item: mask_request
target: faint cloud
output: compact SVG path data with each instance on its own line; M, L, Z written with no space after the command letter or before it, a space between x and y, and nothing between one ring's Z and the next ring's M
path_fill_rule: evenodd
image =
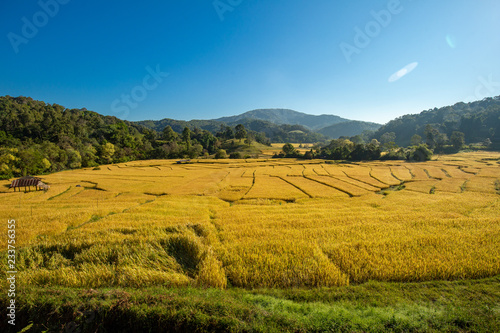
M453 35L449 34L447 35L446 36L446 41L449 46L454 49L455 48L457 47L457 43L456 39Z
M409 74L418 66L418 62L414 62L409 64L392 75L390 77L388 81L391 83L395 82L399 80L405 76Z

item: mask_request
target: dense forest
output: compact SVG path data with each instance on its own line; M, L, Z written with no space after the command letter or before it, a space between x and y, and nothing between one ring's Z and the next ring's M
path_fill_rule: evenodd
M491 149L500 149L500 96L470 103L458 103L452 106L432 109L416 115L406 115L389 122L375 132L367 132L351 137L344 137L327 143L326 137L301 125L275 124L265 120L241 118L238 124L228 124L213 120L180 121L168 119L157 121L129 122L83 109L68 109L56 104L49 104L26 97L0 97L0 179L32 174L39 174L83 167L96 167L101 164L124 162L141 159L192 158L203 156L226 157L226 153L233 158L245 157L237 151L244 142L249 148L253 142L269 145L273 142L316 143L316 147L302 156L296 151L283 152L276 157L295 157L354 160L393 159L426 160L432 152L449 153L458 151L468 143L478 143Z
M355 136L356 134L360 134L364 132L374 132L379 129L382 125L374 123L359 121L348 121L346 122L340 123L328 126L321 129L318 132L328 137L335 138L346 136Z
M49 104L26 97L6 97L0 97L0 178L10 178L24 175L39 174L83 167L95 167L101 164L124 162L141 159L190 158L215 154L219 151L224 141L234 139L244 140L249 144L254 141L264 144L271 144L264 134L245 129L243 125L233 127L221 125L215 134L199 128L177 127L175 132L169 125L160 132L135 123L121 120L115 117L105 116L83 109L68 109L56 104Z
M452 144L451 140L454 135L462 135L466 143L484 143L489 146L491 143L499 149L500 135L500 96L492 98L486 98L480 101L468 103L458 103L454 105L425 111L419 114L403 116L391 121L376 131L372 137L382 142L390 138L397 145L402 146L406 146L417 143L423 142L434 148L448 144Z
M274 155L274 158L288 158L311 159L319 158L327 160L348 161L392 160L405 160L415 162L421 162L431 160L433 153L426 144L421 144L404 148L387 148L382 145L375 139L368 143L355 143L348 139L333 139L329 144L323 145L319 144L303 154L290 143L286 143L283 147L281 152ZM385 153L381 154L384 149Z
M199 128L210 132L214 134L223 126L229 126L234 127L241 124L251 131L259 133L264 133L267 138L273 143L291 142L302 143L314 143L327 139L321 133L315 132L301 125L276 124L269 121L250 118L237 118L237 121L202 120L197 120L185 121L170 119L164 119L156 121L149 120L136 122L136 124L161 132L166 126L170 126L175 131L182 131L183 128L187 127L191 129ZM231 120L232 118L227 119Z

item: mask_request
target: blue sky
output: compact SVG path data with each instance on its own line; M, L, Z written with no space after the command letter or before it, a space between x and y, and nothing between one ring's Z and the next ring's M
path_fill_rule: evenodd
M463 0L369 0L346 1L318 0L247 0L121 1L69 0L9 1L0 2L0 95L26 96L72 108L83 108L129 120L160 119L209 119L232 115L259 108L288 108L312 114L334 114L347 118L384 123L398 116L431 108L500 95L500 2L496 0L467 1Z

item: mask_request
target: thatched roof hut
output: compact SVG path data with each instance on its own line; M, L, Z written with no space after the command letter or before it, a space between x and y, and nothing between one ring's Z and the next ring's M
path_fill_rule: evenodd
M43 190L47 190L51 187L42 182L40 178L30 176L26 176L12 181L10 188L14 188L14 192L18 187L20 192L22 187L25 187L25 191L30 190L31 190L31 187L35 187L36 190L42 189Z

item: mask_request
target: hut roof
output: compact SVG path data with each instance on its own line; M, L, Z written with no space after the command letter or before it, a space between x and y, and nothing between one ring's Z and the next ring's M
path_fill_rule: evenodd
M41 179L36 177L26 176L28 177L23 177L15 180L11 183L10 188L21 187L37 186Z

